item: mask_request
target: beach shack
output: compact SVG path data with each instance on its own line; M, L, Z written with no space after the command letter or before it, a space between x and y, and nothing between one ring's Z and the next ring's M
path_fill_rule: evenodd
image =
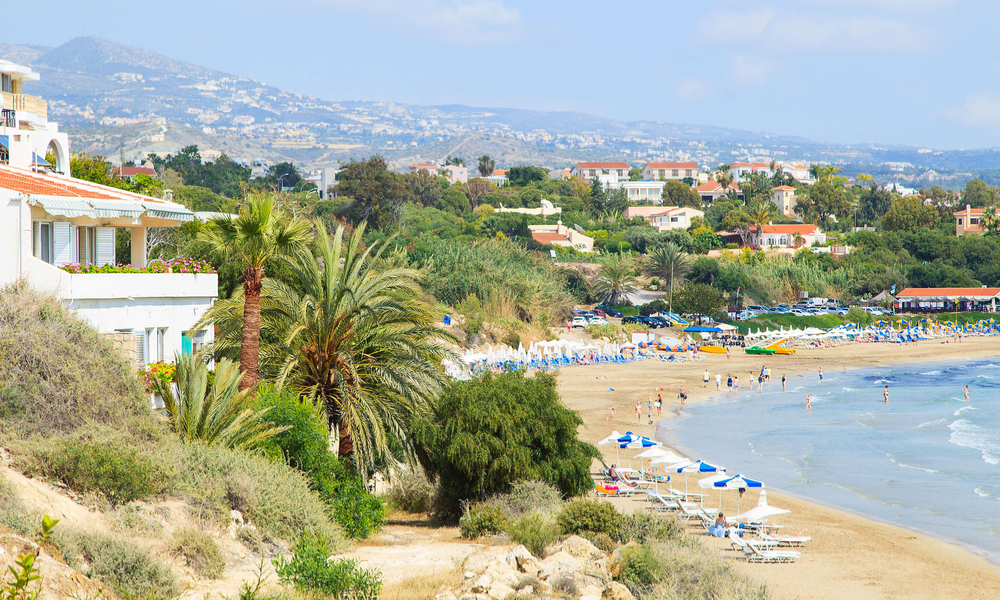
M987 312L996 312L1000 301L1000 287L989 287L983 286L978 288L906 288L897 294L893 303L895 310L903 312L966 312L970 311Z

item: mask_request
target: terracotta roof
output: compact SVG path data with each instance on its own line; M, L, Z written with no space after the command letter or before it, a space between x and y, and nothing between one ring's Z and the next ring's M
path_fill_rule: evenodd
M411 163L410 168L436 168L439 166L438 165L431 163L418 163L416 164L412 164Z
M969 213L974 215L979 214L983 214L986 210L982 208L972 208L967 210ZM953 213L954 216L962 215L966 214L966 208L961 210Z
M576 165L576 167L589 169L593 168L622 169L628 169L632 168L626 163L622 162L581 162Z
M744 162L737 162L729 165L730 169L735 168L743 167L747 167L752 166L748 163Z
M952 298L956 297L968 296L987 297L1000 296L1000 287L984 288L976 287L974 288L907 288L896 294L896 298L903 297L947 297Z
M156 173L154 169L149 167L139 167L131 166L133 167L113 168L113 172L124 177L129 177L142 174L143 175L147 175L155 177Z
M164 202L158 199L77 179L38 173L5 165L0 165L0 189L9 190L29 195L81 198L104 200L114 200L152 202Z
M492 175L495 176L506 176L507 172L507 170L503 169L494 169Z
M772 189L775 190L790 190L794 191L795 189L794 187L790 186L782 185L784 186L779 186Z
M699 192L712 192L721 190L721 185L718 181L710 180L710 181L700 185L695 189ZM729 189L732 189L738 192L741 190L737 184L734 182L729 184Z
M764 226L764 233L779 233L805 235L810 234L821 233L819 226L808 224L780 224L778 225L768 225ZM755 226L750 229L756 230Z
M567 242L571 241L565 236L557 233L541 232L532 232L532 238L537 242L544 244L550 244L554 242Z
M697 169L698 167L696 163L688 162L651 162L644 165L648 168L655 169L681 169L679 168L688 169Z

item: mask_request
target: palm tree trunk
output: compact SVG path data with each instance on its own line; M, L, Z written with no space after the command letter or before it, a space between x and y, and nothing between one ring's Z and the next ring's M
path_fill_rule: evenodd
M353 441L353 437L346 419L342 418L339 424L339 440L338 457L352 456L354 454Z
M260 300L263 274L263 270L247 268L244 272L244 304L242 338L240 354L240 369L244 375L239 387L240 390L252 389L258 381L260 334Z

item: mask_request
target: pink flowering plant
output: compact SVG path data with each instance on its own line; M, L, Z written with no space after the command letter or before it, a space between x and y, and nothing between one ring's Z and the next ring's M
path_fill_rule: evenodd
M162 384L166 385L177 381L176 374L176 368L174 364L161 361L152 363L146 365L140 369L139 374L140 381L144 384L147 393L152 393L156 389L155 382L158 381Z
M110 264L101 266L91 264L84 266L77 264L66 264L59 267L63 270L72 274L111 273L179 273L202 274L215 274L216 270L208 261L193 259L178 259L171 261L153 261L145 268L135 268L131 264L119 265Z

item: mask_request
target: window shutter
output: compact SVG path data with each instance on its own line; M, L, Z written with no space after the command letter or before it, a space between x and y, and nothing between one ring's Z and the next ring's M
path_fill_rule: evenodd
M36 258L41 258L40 245L41 229L39 221L33 221L32 226L33 226L32 241L32 255ZM958 223L961 223L960 219Z
M63 265L72 262L71 257L71 224L66 222L53 222L53 265Z
M98 227L96 232L97 240L97 266L103 266L109 264L115 265L115 228L111 227Z
M145 363L145 333L141 331L135 331L135 358L137 363L141 368Z

